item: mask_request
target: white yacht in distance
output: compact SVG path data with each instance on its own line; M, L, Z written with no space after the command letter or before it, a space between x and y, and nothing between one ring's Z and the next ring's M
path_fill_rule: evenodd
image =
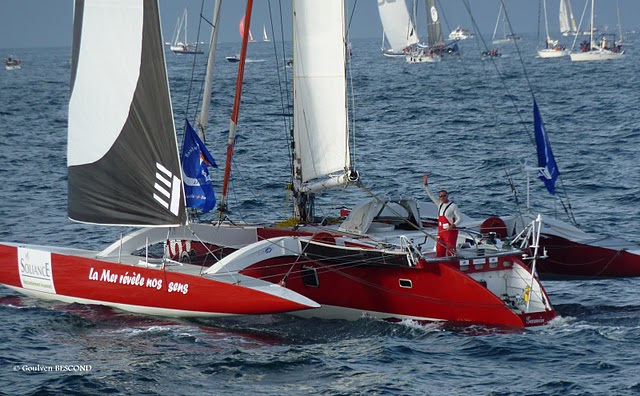
M473 33L470 32L470 30L462 28L459 26L449 34L449 39L454 40L463 40L467 39L472 38L474 37Z

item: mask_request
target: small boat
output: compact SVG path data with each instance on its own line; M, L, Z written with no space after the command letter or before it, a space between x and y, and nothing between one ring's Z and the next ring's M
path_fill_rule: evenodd
M427 46L415 45L410 46L406 58L407 63L414 63L435 62L440 60L449 58L450 55L460 55L457 40L448 44L444 41L443 33L439 17L440 15L437 9L435 0L426 0L426 6L429 11L427 14L427 23L428 29L427 42Z
M229 56L225 57L226 60L231 63L235 63L240 62L240 56L239 54L235 54L237 55ZM263 62L266 60L264 59L246 59L245 62L248 63L258 63Z
M522 36L518 34L512 33L507 33L509 29L506 16L506 10L503 6L503 2L501 2L499 11L497 19L492 37L492 44L502 44L511 43L522 40ZM496 38L501 18L502 20L502 28L503 38L497 37Z
M598 37L594 36L595 0L591 0L591 22L590 37L589 41L585 40L582 41L579 52L572 52L570 55L572 61L592 61L615 60L619 60L624 58L624 50L622 50L621 45L617 44L615 38L615 34L602 34Z
M482 58L501 57L502 55L497 48L492 48L491 50L483 51L481 54Z
M268 36L267 34L266 25L263 24L263 42L270 42L271 40Z
M557 58L565 56L569 54L569 51L566 50L564 46L559 44L558 40L552 40L549 35L549 30L548 26L547 13L546 0L543 0L544 21L545 25L546 35L545 48L537 51L539 58Z
M565 46L559 44L557 40L546 40L546 48L538 50L537 53L540 58L558 58L563 57L568 55L569 53Z
M5 65L5 69L8 70L17 70L21 69L21 61L12 56L6 58L4 63Z
M382 52L385 57L394 58L405 58L409 49L407 48L400 52L396 52L391 49L388 49L382 48Z
M436 54L431 50L425 47L421 47L416 45L409 46L409 51L405 55L405 59L407 63L430 63L439 62L442 58Z
M188 28L188 12L185 7L182 18L178 18L176 26L172 43L170 46L170 50L176 54L201 54L203 53L202 49L198 48L198 44L189 44L187 36Z
M467 39L472 38L474 37L473 32L472 34L470 30L461 28L460 25L449 34L449 39L452 40L463 40Z

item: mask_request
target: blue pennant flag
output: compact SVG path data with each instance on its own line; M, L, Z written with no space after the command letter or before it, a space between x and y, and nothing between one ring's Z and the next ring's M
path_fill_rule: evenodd
M559 175L559 171L556 164L548 137L536 102L534 99L534 131L536 143L538 162L538 168L545 168L539 172L539 179L542 180L550 194L555 194L555 183Z
M206 213L215 207L216 200L207 165L217 167L216 163L204 144L188 121L186 119L184 142L182 156L183 177L187 207L202 209L202 213Z

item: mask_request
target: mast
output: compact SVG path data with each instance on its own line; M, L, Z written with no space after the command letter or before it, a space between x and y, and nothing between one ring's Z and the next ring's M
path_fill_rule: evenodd
M215 54L215 50L217 43L217 36L219 24L220 10L221 0L216 0L214 7L213 24L211 36L210 40L209 53L207 65L201 111L197 119L198 134L202 141L204 142L206 138L206 128L207 128L211 97L213 74Z
M500 19L502 12L502 2L501 2L497 19L494 29L492 40L495 40L496 35L500 20Z
M548 48L549 41L550 41L548 25L547 14L546 0L543 0L543 7L545 20L546 38L546 47Z
M238 72L236 82L236 88L233 109L230 122L229 136L227 146L226 160L221 201L219 207L221 221L224 217L227 207L228 184L229 184L231 165L235 142L235 138L240 108L240 103L242 92L243 77L246 58L247 45L249 38L249 28L250 24L253 0L248 0L244 20L244 27Z
M188 15L187 10L185 7L184 20L184 45L187 46L188 46L188 40L187 36L188 26Z
M592 0L591 3L591 19L590 38L590 44L591 48L593 48L594 42L593 42L594 22L594 4L595 0Z
M621 23L619 7L619 0L616 0L616 4L617 20L619 32L619 38L618 42L621 43L623 43L623 36Z

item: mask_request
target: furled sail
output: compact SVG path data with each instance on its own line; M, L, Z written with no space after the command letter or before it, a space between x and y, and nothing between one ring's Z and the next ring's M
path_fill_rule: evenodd
M409 14L405 0L378 0L378 8L385 35L390 45L393 52L401 53L408 45L415 44L419 42L418 36Z
M341 171L344 173L350 166L349 153L345 64L346 56L343 0L322 1L293 0L293 41L294 133L297 179L303 183Z
M428 46L431 48L444 46L445 44L443 36L439 13L436 7L435 0L427 0L427 22Z
M87 223L141 226L167 226L187 223L179 157L161 36L157 1L131 0L116 0L108 2L96 0L75 0L71 92L69 108L68 147L68 212L71 219Z

